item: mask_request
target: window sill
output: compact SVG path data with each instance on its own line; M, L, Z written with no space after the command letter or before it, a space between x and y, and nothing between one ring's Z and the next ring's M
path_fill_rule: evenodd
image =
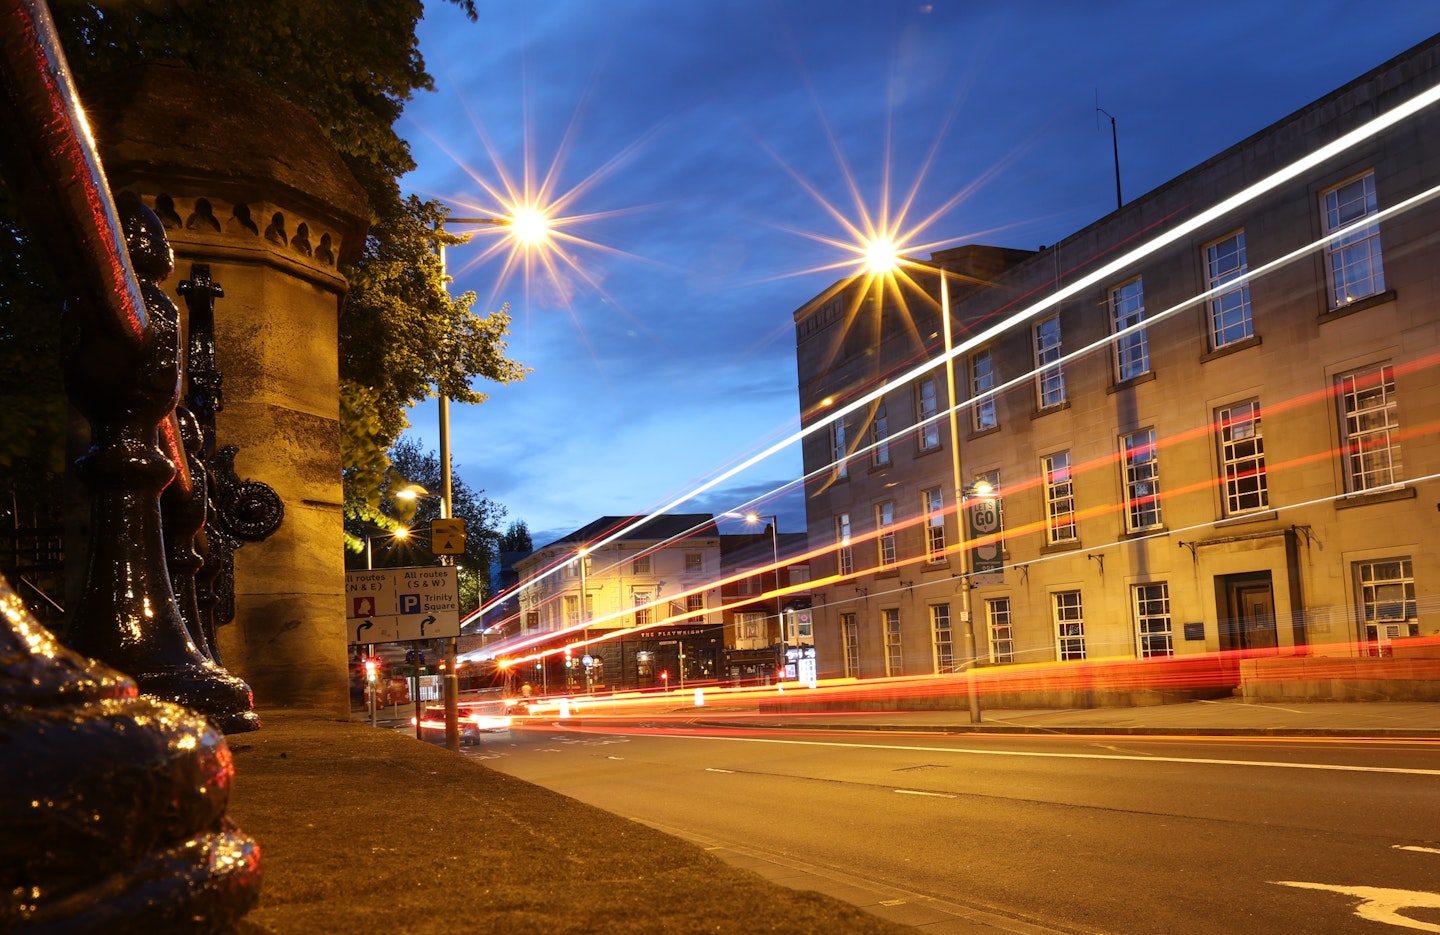
M966 436L966 440L970 441L992 435L1000 432L1000 427L998 424L981 430L976 430L972 431Z
M1114 383L1107 388L1107 394L1113 394L1117 392L1129 389L1141 384L1153 381L1157 378L1154 371L1149 371L1138 376L1125 380Z
M1199 360L1201 364L1214 360L1222 358L1247 349L1261 345L1261 338L1257 335L1253 335L1247 338L1242 339L1212 350L1200 356Z
M1262 522L1272 522L1278 519L1278 512L1274 510L1262 510L1254 512L1228 517L1224 520L1215 523L1213 528L1218 529L1252 524Z
M1080 541L1077 539L1065 542L1049 544L1041 547L1039 551L1041 555L1059 554L1081 550L1083 547Z
M899 573L899 567L893 566L888 566L878 567L873 570L873 577L878 579L881 578L887 578L898 577Z
M1332 308L1322 313L1319 317L1319 322L1322 324L1393 301L1398 297L1395 288L1387 291L1363 298L1343 306Z
M1039 408L1032 412L1030 418L1034 420L1056 412L1064 411L1070 409L1070 403L1068 399L1066 401L1049 407Z
M934 447L917 448L914 457L921 458L937 454L943 451L943 446L937 443Z
M1153 527L1149 527L1142 529L1123 532L1119 538L1123 541L1130 541L1141 540L1161 535L1168 535L1170 531L1167 526L1162 524Z
M1414 487L1392 486L1371 491L1361 491L1348 494L1333 501L1336 509L1340 510L1380 503L1411 499L1415 499L1417 495Z

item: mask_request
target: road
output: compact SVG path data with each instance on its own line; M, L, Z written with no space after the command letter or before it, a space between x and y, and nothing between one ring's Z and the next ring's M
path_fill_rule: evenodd
M839 892L853 886L954 911L975 910L995 930L1124 933L1369 933L1440 932L1440 745L1432 741L1184 737L1108 737L749 730L702 727L574 727L536 724L491 736L468 752L486 765L713 848L723 857L751 867L764 863L807 874L804 886Z

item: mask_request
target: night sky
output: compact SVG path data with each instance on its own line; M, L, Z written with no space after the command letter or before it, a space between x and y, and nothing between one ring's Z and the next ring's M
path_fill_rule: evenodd
M671 502L799 427L792 313L831 283L858 270L854 229L903 218L913 256L968 242L1032 249L1076 232L1116 207L1110 114L1116 118L1123 197L1135 198L1440 31L1440 3L1420 0L1353 2L890 2L882 0L480 0L474 25L450 4L429 0L420 48L437 88L412 100L399 126L420 167L401 186L451 205L457 218L505 214L505 187L563 197L560 250L551 267L511 263L494 227L448 253L454 289L478 292L480 312L509 302L514 319L508 354L534 370L523 383L480 386L493 397L481 407L452 407L452 452L459 477L527 523L538 547L603 515L642 514ZM719 514L744 507L779 514L782 533L804 528L800 495L764 498L802 473L797 445L672 509ZM412 411L410 433L430 449L438 445L438 408L431 402Z

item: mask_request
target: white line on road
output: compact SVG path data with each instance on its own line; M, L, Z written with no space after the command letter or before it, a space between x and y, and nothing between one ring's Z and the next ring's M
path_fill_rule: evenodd
M1409 918L1401 911L1408 908L1431 909L1440 908L1440 894L1422 891L1412 891L1363 886L1341 886L1307 882L1285 881L1271 881L1283 886L1329 891L1360 899L1355 909L1355 915L1366 920L1429 932L1440 932L1440 925Z
M1392 845L1393 849L1434 854L1440 854L1440 848L1436 848L1413 845Z
M706 770L704 771L718 773L732 774L735 772L731 770L715 768L706 768Z
M956 798L956 796L951 794L918 790L900 789L891 790L898 794L951 798Z
M1440 776L1440 769L1432 769L1270 761L1256 761L1190 757L1149 756L1114 754L998 750L977 748L912 746L889 744L871 744L772 738L710 736L690 734L669 734L668 736L680 739L767 744L795 745L864 750L884 750L1011 757L1086 760L1110 760L1146 763L1169 763L1368 773Z

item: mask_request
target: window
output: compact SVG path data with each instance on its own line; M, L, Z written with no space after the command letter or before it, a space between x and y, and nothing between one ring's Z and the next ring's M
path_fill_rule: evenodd
M990 638L991 661L995 663L1014 663L1014 644L1010 600L1007 596L1000 598L986 599L985 603L986 617Z
M938 405L937 386L934 378L926 378L919 381L916 387L916 421L919 428L917 435L917 446L920 451L929 451L937 449L940 444L940 427L938 419Z
M1132 606L1136 629L1138 654L1143 658L1174 655L1168 582L1132 585Z
M1112 322L1112 333L1117 335L1114 344L1118 381L1132 380L1150 371L1148 352L1147 328L1135 328L1145 320L1143 280L1138 278L1110 290L1109 297Z
M1052 604L1057 636L1057 656L1062 661L1080 660L1086 658L1086 649L1083 614L1080 590L1056 592L1052 593Z
M687 612L693 613L705 611L705 597L703 593L695 593L686 596L686 606Z
M565 576L568 578L577 578L581 576L581 563L583 559L583 573L589 575L592 570L592 558L587 554L582 558L578 557L568 562L565 566Z
M831 465L837 478L848 477L847 450L844 419L840 418L831 423L830 430Z
M633 601L636 606L635 613L635 625L639 627L648 626L652 621L652 608L648 606L653 600L652 592L648 591L632 591Z
M893 565L896 561L895 535L892 527L893 523L893 502L887 501L875 506L875 518L877 533L877 563L881 566Z
M837 569L837 574L846 575L853 573L853 553L850 543L851 533L849 513L843 513L835 518Z
M973 355L971 359L971 395L976 401L972 409L972 424L974 431L979 432L994 428L999 424L995 396L988 395L995 386L995 375L993 367L993 359L989 350L984 350Z
M1250 337L1254 334L1247 274L1248 266L1244 231L1240 230L1205 247L1208 290L1212 293L1209 303L1209 329L1211 350L1218 349Z
M881 610L884 640L886 672L886 676L895 676L904 675L903 658L900 625L900 613L898 608Z
M888 416L885 402L881 400L877 405L871 425L871 465L877 467L888 465L890 461L888 438Z
M575 595L565 595L564 600L566 626L575 626L580 623L579 608L579 598Z
M643 555L635 558L632 563L632 572L635 574L651 574L651 557L648 555Z
M953 631L951 623L950 607L948 603L931 605L930 612L935 653L936 672L941 674L955 671L953 647Z
M1352 493L1392 485L1402 479L1393 367L1386 365L1377 365L1338 377L1336 382L1340 408L1342 438L1341 443L1345 465L1346 490Z
M939 486L922 491L922 508L925 518L925 538L926 560L931 563L944 561L946 548L945 519L942 490Z
M1127 531L1136 531L1159 527L1162 523L1161 510L1158 488L1158 464L1154 431L1152 427L1122 437L1125 477L1125 492L1127 512Z
M1056 363L1062 355L1059 317L1056 315L1034 325L1035 364L1038 371L1037 382L1038 403L1041 409L1062 405L1066 400L1063 368Z
M1339 308L1366 297L1379 294L1385 290L1378 222L1365 223L1363 219L1374 216L1378 210L1374 176L1373 171L1323 193L1324 232L1332 237L1327 243L1327 256L1330 279L1330 298L1332 307Z
M1395 638L1418 634L1416 591L1411 559L1404 557L1356 563L1357 588L1365 641L1369 643L1368 653L1375 655L1391 653L1389 643Z
M1268 508L1268 491L1260 410L1258 400L1250 400L1219 410L1217 415L1226 515Z
M525 615L525 630L528 632L538 631L540 627L540 614L536 611L528 611Z
M1062 451L1043 458L1042 463L1044 473L1048 540L1051 544L1074 541L1077 537L1074 497L1071 473L1070 452Z
M761 640L761 630L765 617L763 613L745 612L738 615L739 638L743 640L756 641Z
M702 573L704 568L703 555L699 553L685 553L684 568L686 573Z
M844 676L849 677L859 677L859 639L857 618L855 613L841 613L840 618L843 647L843 656Z

